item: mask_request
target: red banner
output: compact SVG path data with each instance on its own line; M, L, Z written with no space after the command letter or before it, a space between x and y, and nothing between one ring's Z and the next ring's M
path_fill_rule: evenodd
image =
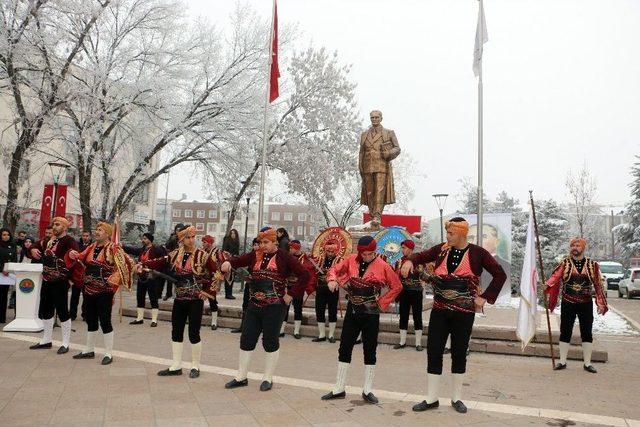
M385 227L394 226L400 226L405 228L407 232L412 233L420 232L421 228L421 216L411 215L403 215L383 214L381 218L381 225ZM365 223L370 221L370 216L368 212L363 214L363 222Z
M55 207L55 215L53 216L60 217L66 217L67 193L67 185L62 185L58 184L57 189L57 199Z
M275 0L274 0L273 13L273 18L272 37L270 51L271 58L270 71L270 84L269 101L270 103L279 97L279 90L278 81L280 74L278 60L278 28L277 5Z
M46 226L49 224L51 218L52 206L53 206L54 188L53 184L46 184L44 187L40 213L39 228L39 239L43 239Z

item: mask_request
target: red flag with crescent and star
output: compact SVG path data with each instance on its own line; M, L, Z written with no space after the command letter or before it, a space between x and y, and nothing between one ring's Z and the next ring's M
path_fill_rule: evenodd
M278 80L280 76L278 61L278 29L277 6L276 0L274 0L273 11L273 23L271 37L270 56L271 54L270 63L270 82L269 101L270 103L279 97L279 91Z

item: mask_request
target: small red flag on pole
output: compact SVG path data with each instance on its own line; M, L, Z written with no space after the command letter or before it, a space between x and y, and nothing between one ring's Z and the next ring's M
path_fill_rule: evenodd
M274 0L273 17L273 23L271 37L270 56L271 54L270 63L270 86L269 101L270 103L279 97L279 91L278 80L280 76L278 61L278 29L277 6L276 0Z
M120 244L120 219L119 214L116 216L111 238L112 246L112 250L115 255L117 248Z

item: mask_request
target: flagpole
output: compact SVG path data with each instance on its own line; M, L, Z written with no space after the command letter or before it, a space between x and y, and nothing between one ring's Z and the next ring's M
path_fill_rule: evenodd
M540 276L543 286L546 282L544 271L543 262L540 243L539 238L537 221L534 202L531 189L530 192L530 200L533 219L534 225L534 231L536 242L536 247L538 256L538 260L540 268ZM552 339L550 323L550 318L548 306L548 297L547 293L543 291L543 295L546 315L550 351L552 364L552 368L555 368L555 357L554 355Z
M483 93L482 70L482 64L480 61L478 87L478 190L478 201L477 224L477 245L482 247L483 237L483 155ZM480 0L479 10L483 15L483 5L482 0ZM483 27L480 34L484 34L485 29ZM484 26L484 17L481 21L481 25Z
M274 21L276 0L273 0L272 17L270 28L270 34L268 47L267 74L268 78L266 84L263 123L263 144L262 149L261 174L259 200L258 225L258 229L262 228L264 224L264 200L265 196L266 164L267 152L268 134L267 136L268 128L267 115L270 102L270 72L273 59L273 49Z

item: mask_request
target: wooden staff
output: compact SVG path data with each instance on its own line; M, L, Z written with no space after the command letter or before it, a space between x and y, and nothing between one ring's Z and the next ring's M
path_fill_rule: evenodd
M538 256L538 260L540 269L540 277L542 281L543 287L546 282L543 265L543 260L541 252L541 248L539 239L538 228L532 191L530 189L530 200L531 206L534 225L534 231L536 242L536 247ZM552 339L550 323L550 318L548 306L548 297L547 293L543 289L543 294L546 316L550 351L552 364L552 368L555 368L555 357L554 355Z

